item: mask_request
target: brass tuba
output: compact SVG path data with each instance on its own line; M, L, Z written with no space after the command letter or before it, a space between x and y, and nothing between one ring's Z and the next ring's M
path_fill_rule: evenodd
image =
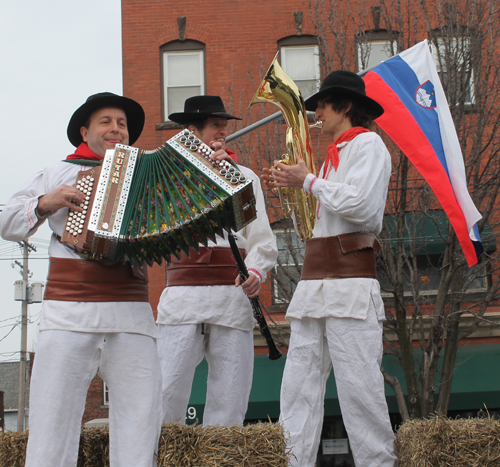
M287 153L282 156L281 162L288 165L297 165L297 156L303 159L309 171L314 174L316 173L312 158L309 127L304 101L296 84L283 70L277 60L277 53L250 104L270 102L278 106L282 112L287 124L286 141ZM286 218L291 218L293 212L296 230L302 241L311 238L315 222L316 206L316 198L302 189L284 188L277 188L282 209Z

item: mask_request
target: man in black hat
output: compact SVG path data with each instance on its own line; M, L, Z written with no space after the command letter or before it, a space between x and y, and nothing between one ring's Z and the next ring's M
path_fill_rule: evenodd
M218 237L216 245L210 241L208 248L201 246L199 255L192 249L190 256L183 254L180 262L173 258L172 263L167 266L167 286L160 299L157 320L161 337L158 342L162 371L163 423L178 422L184 425L195 369L205 356L209 367L203 424L227 426L243 423L248 404L253 372L253 317L250 303L246 296L251 297L257 296L269 270L274 266L277 255L275 240L266 214L264 199L259 179L249 168L239 166L240 171L252 181L256 200L257 219L235 234L238 245L246 256L245 260L250 277L241 285L235 262L226 238ZM216 151L211 157L236 159L234 153L225 147L228 119L239 119L227 113L219 96L195 96L186 100L183 112L169 115L169 119L182 124L200 139Z
M87 391L94 376L99 373L109 388L110 461L112 466L149 467L155 465L154 454L158 444L161 422L157 407L160 403L160 369L156 346L157 331L148 297L147 275L134 273L129 264L106 265L82 258L77 252L60 242L69 208L84 211L84 196L74 185L78 172L101 162L107 149L113 149L117 143L133 144L141 134L144 123L144 112L140 104L130 99L110 93L91 95L73 115L68 125L67 136L77 150L65 160L53 163L33 176L8 202L0 217L0 234L5 240L20 241L32 236L46 219L53 232L49 249L50 261L30 389L30 426L26 467L76 466L81 426Z
M227 120L242 120L226 112L222 99L218 96L213 96L203 95L201 96L194 96L186 99L184 106L184 112L177 112L169 115L169 120L181 124L187 129L193 132L201 140L212 148L215 152L211 157L217 159L237 160L234 152L225 148L225 141L228 135Z
M325 78L318 92L306 100L306 110L315 111L316 118L322 122L322 133L332 137L333 143L328 149L328 155L318 177L310 173L302 160L292 167L276 161L271 169L266 169L262 179L271 187L291 187L312 193L317 199L317 210L313 238L307 241L301 278L287 311L287 318L292 329L281 391L281 420L286 431L290 433L291 446L296 457L291 464L303 467L314 467L323 423L323 405L326 383L333 366L341 411L356 467L393 467L397 462L393 449L394 436L388 414L380 365L382 357L382 325L385 315L375 268L375 250L381 250L376 236L381 230L391 169L391 158L380 137L369 129L373 120L384 112L378 103L366 96L363 80L357 74L347 71L334 71Z

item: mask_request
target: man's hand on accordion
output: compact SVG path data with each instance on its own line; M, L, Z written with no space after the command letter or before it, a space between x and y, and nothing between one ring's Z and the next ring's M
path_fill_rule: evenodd
M239 275L237 277L235 281L235 286L237 287L241 285L244 293L249 298L253 298L259 295L261 288L260 281L258 277L254 274L250 272L249 276L245 282L241 283L241 279Z
M214 160L226 160L232 164L233 160L229 154L225 151L225 144L219 141L210 141L209 145L215 152L210 155L210 158Z
M78 205L84 202L84 194L74 186L65 185L61 185L53 191L39 197L37 208L40 215L44 215L50 212L55 212L64 207L70 208L76 211L80 211L84 210Z

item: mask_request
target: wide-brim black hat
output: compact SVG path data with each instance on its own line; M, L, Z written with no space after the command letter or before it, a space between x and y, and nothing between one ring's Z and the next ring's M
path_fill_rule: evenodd
M204 119L211 117L221 117L229 119L235 119L240 120L242 119L227 113L221 98L217 96L200 95L202 96L194 96L187 99L184 104L184 112L179 112L173 113L168 116L169 120L177 123L184 124L194 120Z
M357 74L349 71L341 70L337 70L326 76L321 85L319 91L305 100L306 111L315 111L320 99L330 95L337 96L345 96L361 104L370 114L374 119L380 117L384 112L383 107L377 102L366 95L364 80Z
M145 114L141 105L132 99L124 97L108 92L102 92L88 97L85 103L76 110L70 119L67 130L67 135L70 142L76 147L80 145L83 141L80 131L81 127L85 126L92 113L100 108L107 107L121 108L125 112L127 119L127 125L129 136L129 144L132 145L139 137L143 129L145 120Z

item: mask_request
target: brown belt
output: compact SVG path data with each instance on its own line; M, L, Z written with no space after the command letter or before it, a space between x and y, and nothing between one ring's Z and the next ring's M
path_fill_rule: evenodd
M302 271L301 280L315 280L345 278L377 278L375 258L375 251L380 252L381 246L374 234L366 232L355 232L357 233L342 234L337 236L313 238L306 241L305 256Z
M63 258L51 258L44 296L45 300L88 302L130 302L134 301L145 302L149 301L147 269L142 270L142 277L137 277L129 263L123 263L107 266L95 261Z
M189 257L183 252L180 261L172 256L172 262L167 265L167 287L176 286L198 286L221 285L233 285L238 274L236 263L230 248L226 247L212 247L210 248L200 247L199 254L192 249ZM243 259L245 256L245 251L240 249Z

